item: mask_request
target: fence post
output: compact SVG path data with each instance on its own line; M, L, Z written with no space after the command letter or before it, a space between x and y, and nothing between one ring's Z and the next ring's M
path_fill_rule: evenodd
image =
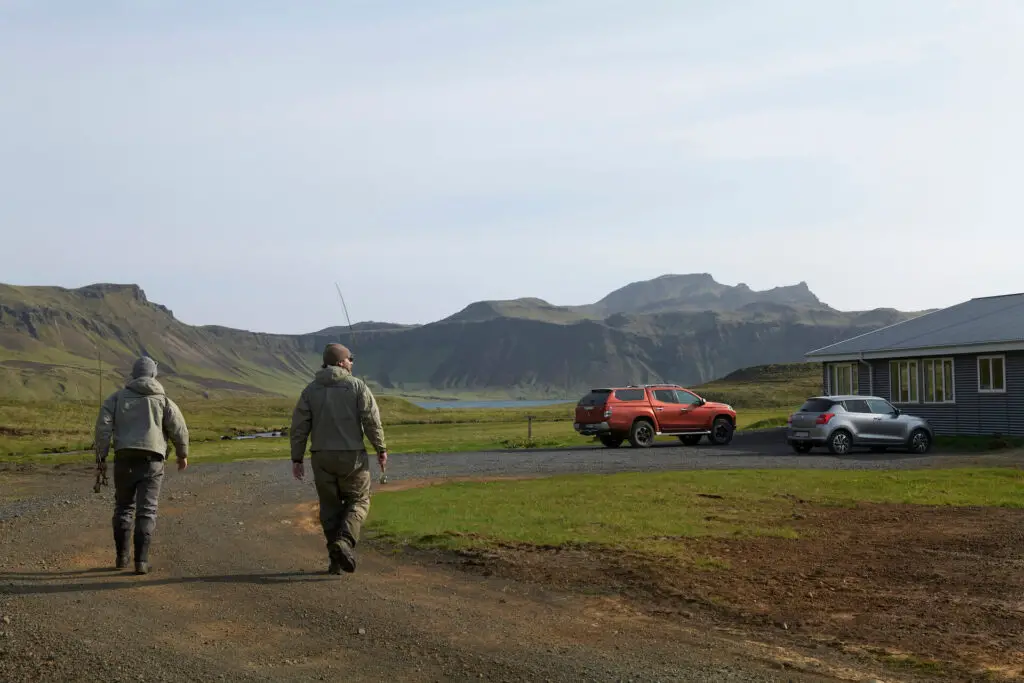
M528 441L532 441L532 422L533 416L531 415L527 415L528 423Z

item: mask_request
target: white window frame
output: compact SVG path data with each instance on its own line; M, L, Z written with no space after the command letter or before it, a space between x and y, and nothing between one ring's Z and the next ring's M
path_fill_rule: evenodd
M889 398L891 404L898 405L917 404L921 402L921 363L919 359L913 358L906 359L894 359L889 361ZM900 386L893 386L892 378L894 365L898 367L898 375L900 380L904 380L903 366L906 366L907 375L906 380L910 380L910 371L913 367L913 382L909 382L908 389L913 389L912 393L908 390L908 400L904 401L901 397Z
M831 395L849 394L850 395L859 395L859 364L855 362L843 362L839 363L830 363L826 365L828 392ZM851 375L850 387L851 391L847 392L839 392L837 389L837 376L836 371L840 368L849 368Z
M982 394L1002 394L1006 393L1006 381L1007 377L1006 358L1005 354L996 354L992 355L977 356L977 370L978 392ZM994 374L992 370L992 361L997 359L1000 360L1002 365L1002 384L1001 388L995 388ZM981 370L983 361L988 361L989 365L989 371L992 387L985 389L982 385L982 374Z
M922 390L920 398L922 403L937 405L955 403L955 362L953 357L926 357L919 361ZM939 384L937 380L941 379L943 391L944 400L928 400L926 379L931 373L933 391ZM945 367L948 362L950 369L950 376L951 386L945 387Z

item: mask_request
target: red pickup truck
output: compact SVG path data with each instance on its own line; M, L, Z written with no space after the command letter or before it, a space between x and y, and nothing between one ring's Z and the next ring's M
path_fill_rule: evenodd
M578 402L575 411L574 429L581 435L597 437L608 448L618 448L627 438L633 447L642 448L651 447L657 435L676 435L685 445L696 445L705 435L713 445L724 445L731 442L736 423L736 411L727 404L708 401L691 391L677 385L658 384L651 385L593 389Z

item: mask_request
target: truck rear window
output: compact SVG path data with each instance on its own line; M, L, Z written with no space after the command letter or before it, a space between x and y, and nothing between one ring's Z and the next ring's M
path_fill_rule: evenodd
M641 401L645 399L645 393L643 389L620 389L615 391L615 399L622 401Z
M800 407L799 412L823 413L829 410L834 405L833 401L826 399L809 399Z
M578 405L583 406L604 406L611 394L611 390L592 390L591 392L581 398Z

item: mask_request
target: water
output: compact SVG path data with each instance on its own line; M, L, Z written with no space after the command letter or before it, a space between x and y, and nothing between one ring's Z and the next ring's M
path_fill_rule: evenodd
M556 399L552 400L456 400L448 401L426 400L410 400L415 404L426 409L456 409L479 408L527 408L562 404L569 405L574 401L563 399Z

